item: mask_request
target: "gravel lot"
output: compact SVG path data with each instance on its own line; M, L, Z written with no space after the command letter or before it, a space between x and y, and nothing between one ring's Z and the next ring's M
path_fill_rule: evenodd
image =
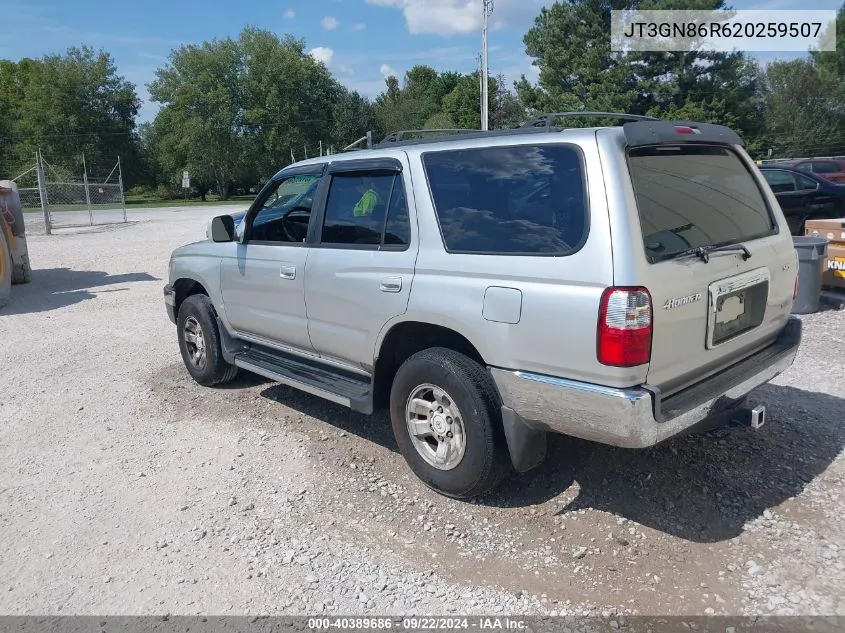
M431 493L411 475L398 452L385 415L366 417L257 377L245 376L223 389L203 389L187 378L161 296L171 249L204 236L205 221L217 208L130 212L131 224L30 236L34 282L13 288L11 304L0 311L0 363L5 369L0 388L0 527L4 545L0 563L0 614L315 614L501 613L506 614L845 614L845 457L845 392L841 363L845 356L845 312L828 310L805 318L805 342L794 367L754 397L769 406L769 421L761 431L726 430L678 439L646 451L626 451L561 437L552 439L548 463L530 474L511 477L495 495L464 504Z

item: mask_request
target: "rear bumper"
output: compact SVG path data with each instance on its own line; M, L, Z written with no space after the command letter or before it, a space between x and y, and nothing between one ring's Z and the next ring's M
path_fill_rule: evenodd
M649 386L619 389L527 372L489 368L502 397L505 408L510 410L530 427L569 435L621 447L640 448L651 446L685 431L730 408L745 395L779 375L793 363L801 340L802 326L800 319L792 316L773 344L715 375L667 398L661 397L660 391Z
M165 303L168 316L172 323L176 324L176 317L175 310L176 296L175 289L170 285L165 285L163 289Z

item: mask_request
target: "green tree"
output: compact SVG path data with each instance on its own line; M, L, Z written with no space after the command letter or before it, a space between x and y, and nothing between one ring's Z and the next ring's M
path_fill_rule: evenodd
M845 115L839 91L841 87L835 76L814 64L809 58L775 62L768 66L766 74L766 87L765 110L766 129L765 146L772 148L774 155L782 157L796 157L845 153Z
M236 40L231 38L182 47L171 54L169 64L156 72L156 80L149 85L151 97L164 105L155 120L157 153L167 172L176 177L186 167L202 186L212 182L221 197L227 198L237 184L246 187L264 181L290 162L290 154L304 146L312 148L322 141L325 146L347 134L355 124L355 108L362 103L344 102L349 96L324 65L306 52L304 41L288 36L281 38L266 30L245 28ZM338 116L353 117L341 124Z
M464 75L449 71L440 73L427 66L415 66L406 73L401 88L397 77L387 77L386 90L377 97L374 105L379 130L383 132L413 129L432 129L445 128L480 129L480 76L478 72ZM487 79L490 98L490 126L495 127L507 126L524 119L524 109L515 94L507 90L502 77Z
M381 132L377 130L378 124L375 108L370 101L355 91L344 91L334 107L334 127L332 135L332 142L337 148L342 148L366 135L368 131Z
M167 66L156 71L156 79L148 85L152 100L163 105L155 120L157 153L165 169L174 181L186 168L198 182L214 182L220 196L227 197L231 186L241 173L244 166L246 147L244 136L245 112L241 82L242 54L237 43L229 38L196 45L186 45L172 52Z
M335 79L324 64L316 60L305 51L305 41L288 36L281 38L270 32L247 27L242 33L238 42L245 60L242 81L245 133L248 137L251 161L250 168L257 170L258 179L264 181L289 162L291 149L298 151L303 146L314 147L321 141L327 146L337 133L335 115L347 92Z
M534 64L539 70L539 86L534 86L523 76L516 86L521 99L529 109L538 112L589 110L628 112L634 109L637 99L636 82L630 62L622 54L611 51L609 41L611 9L628 8L631 3L617 0L567 0L542 9L533 26L523 38L527 54L535 59Z
M665 116L670 112L682 111L690 102L709 120L733 125L748 139L760 134L761 118L761 78L758 66L742 54L696 52L626 53L612 51L609 36L612 10L639 9L724 9L724 0L603 0L565 0L542 10L524 39L526 50L539 70L539 85L534 86L523 77L517 84L517 91L524 105L531 111L606 111Z
M123 158L125 183L128 187L145 176L140 158L135 122L140 103L134 86L119 74L109 53L86 47L68 49L65 55L49 55L39 59L24 59L18 62L0 61L0 137L3 141L4 151L0 153L0 174L15 176L12 171L33 163L35 151L40 148L48 161L66 168L70 175L81 176L82 154L97 176L105 176L119 156Z
M823 36L823 38L832 38L835 34L835 51L812 51L811 55L816 65L824 72L828 73L837 78L841 82L845 81L845 2L837 12L837 17L834 28L829 28L827 32Z
M450 115L445 112L439 112L428 118L424 124L423 129L429 130L446 129L455 129L455 124Z
M527 117L526 110L519 98L515 93L507 89L504 76L500 74L496 78L494 82L490 84L488 90L492 90L490 97L490 119L489 124L492 129L500 129L514 127L524 122Z
M417 120L414 104L399 86L398 78L394 76L388 76L385 81L386 89L376 98L374 106L379 132L385 134L404 129L416 129L421 127L422 122Z

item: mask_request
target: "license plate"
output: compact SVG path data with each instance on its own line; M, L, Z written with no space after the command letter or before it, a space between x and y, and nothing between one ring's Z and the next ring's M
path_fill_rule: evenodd
M709 287L710 312L706 345L708 349L732 339L759 326L764 318L768 295L769 277L767 268L761 268L711 283Z

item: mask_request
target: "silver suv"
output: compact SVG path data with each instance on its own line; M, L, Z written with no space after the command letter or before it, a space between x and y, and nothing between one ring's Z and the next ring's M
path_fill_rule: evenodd
M559 124L566 114L549 115L513 130L410 139L401 132L365 149L304 161L283 169L266 184L240 223L227 214L210 220L207 240L174 250L164 297L188 372L199 384L211 386L234 379L239 367L368 414L387 405L397 443L410 468L428 486L451 497L470 498L491 489L511 467L523 473L544 460L549 431L623 447L643 448L683 433L733 421L756 427L763 423L764 408L746 409L744 396L791 366L801 339L801 321L790 315L797 282L797 261L787 224L771 190L734 132L722 126L602 113L624 123L617 126L566 129Z

